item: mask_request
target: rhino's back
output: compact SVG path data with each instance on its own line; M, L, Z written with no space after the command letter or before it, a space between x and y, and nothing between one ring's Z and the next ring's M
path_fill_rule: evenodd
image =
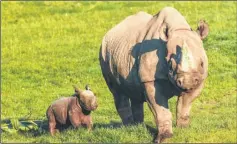
M127 17L122 21L118 24L116 25L105 34L103 41L107 42L107 46L115 46L116 43L121 43L122 41L120 40L136 40L139 31L145 27L148 22L152 17L152 15L142 11L141 11L136 14L132 15L131 15ZM128 41L131 43L132 43L132 41ZM111 49L113 49L112 47Z
M110 71L114 74L114 75L119 74L126 79L130 72L132 67L131 67L134 63L134 59L130 56L130 51L137 42L137 39L139 35L139 32L145 27L147 23L152 17L153 16L149 14L141 11L134 15L129 16L126 18L121 22L108 31L105 35L102 42L101 51L101 55L103 60L109 64Z
M108 86L116 91L122 91L128 95L133 96L131 95L136 95L138 98L140 94L139 90L140 84L139 79L136 68L134 66L135 61L135 57L131 55L131 51L136 43L137 45L137 40L141 31L147 24L152 17L153 16L145 12L138 12L137 14L129 16L122 21L107 32L104 37L102 43L100 51L100 62L103 75L106 81Z
M52 109L56 119L58 121L62 124L66 124L67 118L68 106L71 100L71 97L63 97L55 101L51 104Z

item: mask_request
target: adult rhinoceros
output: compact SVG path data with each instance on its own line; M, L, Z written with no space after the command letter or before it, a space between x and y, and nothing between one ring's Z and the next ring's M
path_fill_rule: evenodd
M160 142L166 138L172 136L172 115L168 108L168 99L175 95L178 96L177 107L177 126L187 126L189 122L189 115L192 101L200 94L204 84L204 80L207 76L208 62L202 41L208 34L208 26L204 21L200 21L197 31L193 31L183 16L175 9L171 7L165 7L157 14L153 16L144 12L138 12L137 14L129 16L117 25L107 32L103 39L100 51L100 63L103 75L108 86L114 98L116 109L124 124L138 123L143 122L144 117L143 104L146 100L154 116L158 131L155 141Z

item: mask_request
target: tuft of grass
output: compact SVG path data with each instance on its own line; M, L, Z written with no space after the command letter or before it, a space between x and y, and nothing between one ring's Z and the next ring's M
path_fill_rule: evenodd
M15 133L11 134L3 132L1 142L11 142L15 143L22 142L53 143L71 142L78 143L113 143L117 142L126 143L147 143L151 142L156 132L150 128L155 128L154 117L145 103L145 125L131 126L127 127L121 126L121 121L115 109L113 98L106 85L101 73L98 59L101 40L106 32L126 17L140 11L144 11L154 15L161 9L166 6L172 6L179 10L185 17L193 29L196 29L197 23L199 19L204 19L208 22L210 30L208 38L204 40L204 44L209 60L209 71L204 90L198 99L193 102L191 113L191 126L185 129L175 127L175 121L176 97L170 99L169 104L170 109L173 115L173 128L174 136L165 142L190 142L221 143L225 142L232 143L236 142L236 34L236 2L193 2L189 1L183 2L97 2L41 2L1 2L2 22L1 77L1 119L16 118L23 118L27 116L34 120L46 120L45 111L52 101L62 96L69 96L74 93L72 85L75 84L82 88L87 84L89 84L98 97L99 108L92 115L94 123L94 130L90 132L83 128L75 130L69 128L52 138L47 131L37 135L30 132L22 133Z

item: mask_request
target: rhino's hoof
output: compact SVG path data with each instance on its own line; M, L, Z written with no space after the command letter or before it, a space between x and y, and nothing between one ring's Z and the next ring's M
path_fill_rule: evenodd
M177 120L176 125L176 126L181 128L185 128L189 126L189 119L185 119L181 118Z
M54 136L58 133L60 133L58 129L51 129L50 132L51 136Z
M164 142L167 138L171 138L173 135L174 134L167 131L163 132L165 133L158 134L157 138L155 139L154 143L160 143Z
M123 121L123 125L127 126L135 124L134 123L134 121L132 117L130 117L126 119L123 119L122 123Z

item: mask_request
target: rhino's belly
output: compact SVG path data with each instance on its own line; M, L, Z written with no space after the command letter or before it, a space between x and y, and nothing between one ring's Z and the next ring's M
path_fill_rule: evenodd
M143 92L144 91L142 86L141 83L136 83L133 81L131 81L123 79L120 78L119 81L119 83L117 83L119 86L119 93L121 93L127 96L131 99L133 99L137 101L145 101L145 98Z
M144 101L143 88L141 84L138 76L137 73L132 70L133 71L130 71L129 75L127 75L125 76L119 73L118 73L115 75L111 75L110 80L113 84L113 88L118 94L122 94L127 96L128 97L137 101Z
M63 97L59 99L54 102L53 103L51 106L54 114L57 121L62 124L66 124L67 119L68 105L70 103L70 99L72 98L69 97Z

